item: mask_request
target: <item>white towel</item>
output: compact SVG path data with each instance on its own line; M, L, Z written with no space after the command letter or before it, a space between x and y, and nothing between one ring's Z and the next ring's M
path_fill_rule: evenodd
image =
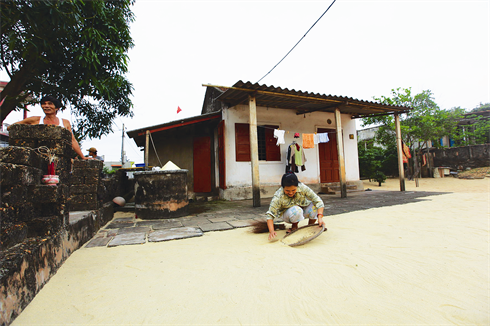
M284 136L285 132L284 130L275 129L274 132L274 137L277 138L277 142L276 145L279 146L281 144L285 144Z

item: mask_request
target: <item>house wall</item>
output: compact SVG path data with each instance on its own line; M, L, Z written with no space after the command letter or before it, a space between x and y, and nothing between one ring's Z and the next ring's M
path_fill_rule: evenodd
M286 167L288 145L293 141L295 132L304 133L314 133L319 128L335 129L335 117L333 113L317 112L309 113L305 115L296 115L295 110L288 110L262 107L258 106L257 111L257 125L263 125L267 124L278 125L279 129L286 130L285 139L286 144L281 145L281 162L275 162L259 161L259 172L262 196L271 197L279 184ZM252 197L251 186L251 162L236 162L235 141L235 123L249 123L249 112L248 105L239 105L223 111L223 118L225 122L225 134L226 178L227 189L220 194L224 199L243 199ZM347 181L355 182L360 180L358 163L356 125L349 115L342 115L342 124L345 162L346 166L346 177ZM312 149L305 149L306 163L306 170L297 174L300 181L306 184L320 184L320 175L318 146ZM349 139L349 134L353 135L354 139ZM331 125L326 121L331 119Z
M190 125L163 132L154 132L152 136L158 156L157 156L150 139L149 166L163 166L170 160L180 168L188 170L187 180L188 188L188 198L194 198L194 180L193 157L193 143L196 136L211 136L211 146L214 147L215 137L214 132L215 126L206 124L201 126ZM212 176L212 180L215 181L215 168L214 155L211 155L212 160L211 164ZM212 183L212 191L216 191L216 183ZM214 148L210 149L214 153Z

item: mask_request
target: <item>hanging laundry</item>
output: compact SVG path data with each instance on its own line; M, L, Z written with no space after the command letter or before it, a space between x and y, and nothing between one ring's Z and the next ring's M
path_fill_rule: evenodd
M406 153L402 153L403 164L404 163L408 163L408 159L406 155L404 154Z
M279 146L281 144L285 144L284 136L285 132L284 130L275 129L274 132L274 137L277 138L277 142L276 145Z
M317 134L318 142L319 143L325 143L329 142L329 138L328 133L319 133Z
M408 158L412 158L409 147L403 142L402 143L402 155L403 163L408 163Z
M402 142L403 152L407 158L411 158L412 157L410 151L409 147L404 143L403 144Z
M303 142L303 149L315 148L314 147L314 134L302 134Z
M303 152L302 147L298 144L296 144L294 156L294 162L296 166L303 166Z
M306 160L306 158L302 147L294 141L288 147L287 159L286 172L291 172L298 173L299 171L298 169L301 165L301 170L304 171L306 170L305 164Z

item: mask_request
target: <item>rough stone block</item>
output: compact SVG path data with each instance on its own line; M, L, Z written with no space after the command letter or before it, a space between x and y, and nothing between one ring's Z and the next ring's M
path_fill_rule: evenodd
M51 140L39 139L37 143L38 148L39 147L43 146L47 147L50 151L50 153L59 156L69 158L71 154L71 142L66 142L62 140Z
M38 186L33 189L32 201L38 203L51 203L64 202L68 199L69 189L67 185L58 184L57 186L43 185Z
M86 184L82 185L78 184L80 185L72 185L70 188L71 195L72 194L79 194L92 193L96 193L97 191L97 184Z
M103 166L103 162L98 160L75 160L74 163L74 169L95 169L102 170Z
M98 203L94 202L96 203L77 203L79 204L70 203L69 207L70 211L81 211L90 210L94 210L98 209Z
M70 176L70 184L73 185L81 185L85 184L85 178L83 177L79 177L71 175Z
M215 231L220 231L224 230L233 229L234 227L229 224L225 222L220 222L216 223L204 224L199 226L204 232Z
M247 227L251 226L251 224L253 220L238 220L234 221L227 221L229 224L236 228Z
M10 126L9 135L10 139L32 139L55 140L63 140L71 143L71 133L67 129L58 126L46 125L28 125L14 124Z
M59 231L62 227L64 221L58 216L50 216L48 217L43 217L35 218L27 222L26 223L28 229L27 236L32 237L52 235Z
M35 217L37 213L32 203L27 203L20 205L12 206L7 203L2 203L2 207L0 209L0 218L3 223L11 222L12 223L24 222L29 220Z
M70 197L70 203L73 204L81 204L88 203L86 204L93 203L97 203L97 195L93 193L75 193L77 194L72 194Z
M29 166L37 168L42 169L46 166L47 162L47 157L43 156L31 148L14 146L10 146L8 147L0 148L0 162L16 164Z
M63 217L68 211L68 207L66 202L51 202L49 203L33 203L33 206L37 216L41 217L54 216L58 216Z
M14 139L10 137L9 140L9 146L23 147L30 148L37 148L37 139Z
M98 184L100 180L99 176L89 176L85 177L85 184Z
M149 242L155 242L164 241L194 237L200 236L204 235L201 229L192 227L185 227L181 228L175 228L163 230L156 231L149 234L148 239Z
M55 163L55 169L57 170L61 170L69 172L71 172L72 168L72 163L70 158L63 157L59 156L56 156Z
M26 185L24 186L40 184L42 172L41 170L37 168L9 163L4 163L0 162L0 185L3 189L3 187L9 185Z
M100 169L90 168L76 168L74 167L72 174L76 177L97 177L99 180L100 176ZM75 161L74 164L75 165L76 164Z
M0 250L5 250L17 244L22 243L26 239L28 230L27 225L22 222L20 223L2 223L0 231Z
M31 188L36 186L30 186L16 185L14 186L6 186L2 187L1 192L1 202L6 203L12 206L21 204L21 205L33 199L29 196Z
M182 222L178 219L167 219L169 220L164 220L160 222L153 225L152 226L153 230L167 229L172 228L182 227L183 226ZM137 224L140 225L138 224L143 223L145 222L141 222Z
M93 239L85 245L85 248L100 247L105 247L110 240L112 240L112 237L107 237L103 238L95 238Z
M141 233L145 234L149 233L150 229L151 228L147 227L135 226L137 227L124 228L120 228L117 233L117 235L126 234L134 234Z
M110 242L109 241L108 247L112 247L122 245L144 244L146 241L146 233L133 233L131 234L124 234L115 236Z
M15 207L7 205L6 206L2 205L0 205L0 221L2 221L2 223L12 222L16 221L16 219L17 213Z
M114 207L112 202L106 202L108 203L104 203L101 209L101 218L100 225L101 227L113 219L114 213Z

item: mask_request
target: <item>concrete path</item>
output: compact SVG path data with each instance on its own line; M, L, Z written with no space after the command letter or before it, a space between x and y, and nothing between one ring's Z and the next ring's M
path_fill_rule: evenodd
M156 242L190 238L202 236L204 232L222 231L249 226L251 221L264 218L269 205L270 199L261 199L261 207L254 208L252 200L234 201L194 202L189 205L189 215L181 218L150 220L144 220L136 218L134 212L116 212L113 220L103 227L85 246L86 248L97 247L112 247L126 245L140 245L151 242ZM340 198L340 195L321 195L326 207L325 212L326 217L354 211L386 206L390 206L420 201L428 196L442 194L442 192L408 191L404 192L396 191L386 191L374 190L348 193L347 198Z

